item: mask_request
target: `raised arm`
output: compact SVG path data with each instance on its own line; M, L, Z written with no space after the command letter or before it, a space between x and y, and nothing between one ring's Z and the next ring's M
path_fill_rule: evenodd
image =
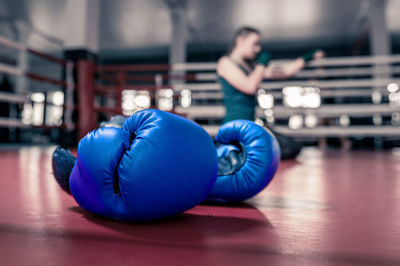
M320 50L313 50L313 51L302 56L292 61L278 66L274 65L266 67L264 71L264 78L271 79L286 79L291 77L295 75L305 67L307 62L313 59L317 59L322 58L325 56L324 52Z
M305 62L303 58L297 58L297 59L287 63L280 65L274 65L266 67L264 71L264 78L269 79L286 79L291 77L298 73L298 72L306 66Z

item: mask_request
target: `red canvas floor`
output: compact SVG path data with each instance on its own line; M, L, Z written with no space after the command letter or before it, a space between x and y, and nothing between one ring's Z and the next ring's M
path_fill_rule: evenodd
M0 265L199 265L396 265L400 265L400 151L359 151L344 153L339 151L321 152L315 149L305 149L297 161L286 161L281 164L273 182L259 195L243 204L203 204L177 217L157 222L136 224L104 219L88 213L77 206L73 199L59 189L51 174L51 153L55 147L0 148Z

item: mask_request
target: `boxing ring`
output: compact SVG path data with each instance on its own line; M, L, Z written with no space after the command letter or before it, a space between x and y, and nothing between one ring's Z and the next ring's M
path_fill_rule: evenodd
M400 251L400 152L399 148L370 150L319 149L315 146L305 148L296 159L282 161L271 184L255 197L242 203L230 204L205 202L178 216L154 222L130 223L101 218L80 208L71 197L62 191L54 179L51 167L51 156L55 145L8 145L0 145L1 185L0 202L0 265L64 265L83 264L106 265L114 264L125 265L313 265L400 265ZM62 107L63 112L54 123L46 123L46 111L38 121L21 117L1 117L0 126L5 128L76 130L82 136L116 113L128 115L140 109L154 107L179 114L199 122L212 136L217 131L224 112L222 105L222 94L216 82L215 63L157 65L103 66L84 59L76 63L44 54L1 38L0 43L62 66L64 78L58 79L1 63L0 73L21 77L52 85L47 91L30 90L28 86L24 92L0 94L1 101L22 106L37 105ZM301 140L317 140L324 137L341 137L356 138L367 136L379 140L399 139L400 129L399 70L400 56L370 57L336 58L314 62L291 81L264 82L258 96L257 123L268 126ZM59 102L50 97L56 91L63 92L64 100ZM301 106L293 105L293 97L304 100ZM38 92L44 93L44 98L38 98ZM365 100L355 103L354 98Z
M0 117L0 127L33 127L52 128L57 127L65 131L76 131L79 139L102 122L117 114L130 115L141 109L154 108L179 114L197 122L214 137L226 112L222 103L223 95L217 80L215 63L187 63L168 65L159 64L145 65L97 65L94 61L80 60L75 63L36 51L4 38L0 38L0 44L45 60L51 64L61 66L62 77L57 78L1 63L0 73L35 81L52 87L41 92L41 97L35 97L28 87L18 93L0 92L0 101L15 104L25 104L24 109L30 105L44 104L41 122L33 123L32 118L14 117ZM277 132L305 141L316 141L324 137L353 138L371 137L377 139L395 139L399 136L400 114L400 55L369 57L368 56L328 58L312 62L308 67L289 80L263 82L257 95L258 105L256 112L256 123L273 129ZM61 107L63 114L52 123L46 123L47 106ZM61 102L52 100L49 93L60 92L63 97ZM279 65L283 60L271 62Z
M400 91L399 87L400 65L400 55L371 57L364 56L345 58L328 58L313 62L291 80L263 82L257 96L258 102L256 123L272 128L280 133L304 140L310 139L314 140L324 137L374 137L395 138L399 137L400 111ZM180 114L199 123L212 135L216 134L224 116L223 96L217 80L215 63L187 63L183 64L161 65L91 66L88 73L85 67L81 76L97 77L86 81L80 87L87 88L97 84L89 90L90 95L103 94L117 96L113 102L108 98L98 98L97 103L88 114L92 114L97 111L107 111L113 113L124 113L124 99L149 98L142 103L125 110L125 114L131 114L137 110L148 108L156 108ZM95 62L81 62L84 64L93 65ZM280 60L272 63L279 64L286 61ZM85 106L93 102L91 97Z
M11 80L12 87L11 91L0 91L0 104L7 106L10 111L8 117L0 116L0 128L5 128L9 130L10 138L17 142L22 141L16 137L17 130L23 131L25 135L32 135L32 132L37 131L42 133L61 130L70 131L75 129L72 117L74 110L74 103L73 96L75 88L73 77L73 72L74 64L70 61L28 47L19 43L0 36L0 45L2 49L8 49L17 55L17 61L11 57L7 62L0 62L0 73L3 77L3 82L7 79ZM27 141L32 140L29 136Z

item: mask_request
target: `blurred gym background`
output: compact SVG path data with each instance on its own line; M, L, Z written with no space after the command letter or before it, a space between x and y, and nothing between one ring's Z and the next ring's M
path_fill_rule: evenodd
M290 80L264 81L258 93L257 123L273 128L306 144L323 147L379 149L398 146L400 138L400 15L400 1L392 0L210 0L34 0L0 0L0 141L4 143L58 143L65 146L74 146L82 136L116 114L130 115L143 108L157 108L180 114L199 123L212 135L218 130L225 112L222 102L223 95L216 80L215 63L225 52L236 29L245 24L261 30L263 48L272 53L274 65L296 57L314 48L324 49L327 58L316 61Z

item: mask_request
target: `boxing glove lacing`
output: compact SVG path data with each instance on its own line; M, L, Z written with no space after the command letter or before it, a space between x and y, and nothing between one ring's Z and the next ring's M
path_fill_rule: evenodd
M240 170L246 162L247 157L247 153L245 148L243 144L239 142L233 142L229 144L236 147L240 150L239 151L235 150L229 151L225 156L218 158L218 176L225 176L233 174ZM225 145L223 144L216 144L219 145Z

